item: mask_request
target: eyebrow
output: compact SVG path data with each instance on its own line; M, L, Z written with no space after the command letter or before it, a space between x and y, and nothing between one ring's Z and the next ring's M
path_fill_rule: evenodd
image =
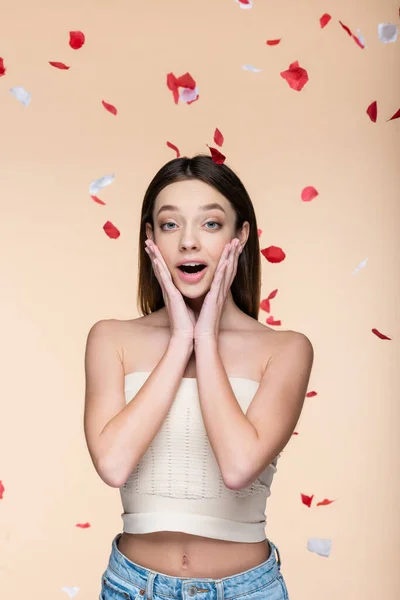
M222 211L226 214L226 212L222 206L220 204L216 203L208 203L210 204L203 205L198 208L199 211L204 210L218 209ZM173 205L164 205L157 211L157 216L163 211L178 211L179 213L179 209L177 206Z

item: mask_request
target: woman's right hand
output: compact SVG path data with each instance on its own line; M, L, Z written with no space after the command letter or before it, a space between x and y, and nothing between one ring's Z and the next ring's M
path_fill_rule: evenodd
M161 287L165 305L168 312L171 330L171 336L178 337L193 343L194 337L194 330L196 323L194 312L185 302L183 296L173 282L171 274L156 244L151 240L147 239L145 249L151 260L154 273Z

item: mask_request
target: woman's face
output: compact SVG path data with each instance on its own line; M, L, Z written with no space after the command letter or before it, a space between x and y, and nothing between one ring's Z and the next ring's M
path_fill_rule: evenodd
M185 296L198 297L208 292L225 245L237 236L243 246L248 236L248 222L243 223L242 233L235 234L235 218L236 214L229 201L211 186L199 180L194 179L177 182L169 185L162 190L157 197L153 212L154 233L150 224L146 224L146 234L158 247L171 274L174 283ZM176 264L183 262L203 262L207 264L203 277L197 283L184 281L179 276L179 270ZM206 209L207 204L216 204Z

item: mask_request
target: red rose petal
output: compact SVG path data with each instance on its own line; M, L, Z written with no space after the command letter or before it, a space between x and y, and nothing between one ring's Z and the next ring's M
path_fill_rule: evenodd
M301 493L301 495L302 503L307 506L310 507L313 499L315 495L309 496Z
M261 254L271 263L279 263L283 261L285 259L286 255L280 247L272 246L269 247L261 250Z
M3 494L5 489L2 483L2 481L0 481L0 499L3 499Z
M280 43L281 39L280 37L280 39L268 40L266 42L267 45L274 46Z
M4 76L6 72L6 69L4 65L4 59L0 57L0 76Z
M275 317L271 316L266 319L266 323L269 325L275 326L279 326L281 325L281 321L279 320L274 320L274 318Z
M327 12L320 17L320 27L323 28L328 24L331 19L331 17Z
M216 128L214 134L214 141L218 146L222 146L224 141L224 138L222 134L218 128Z
M260 303L260 309L264 311L269 313L270 311L270 300L274 299L276 297L278 290L279 289L275 289L274 291L269 294L267 298L262 300Z
M362 43L356 35L352 34L352 36L354 40L360 48L364 49L365 46Z
M167 141L166 144L168 147L176 151L177 155L177 158L181 157L180 156L180 152L178 148L178 147L171 143Z
M317 395L317 392L313 391L311 391L307 393L306 396L307 397L313 397Z
M388 337L380 332L375 328L374 327L371 331L378 337L381 339L386 340L390 340L392 339Z
M109 221L107 221L103 227L103 229L108 236L109 237L113 239L117 239L120 235L120 231Z
M396 119L400 117L400 109L388 120L388 121Z
M106 205L106 203L96 196L92 195L91 194L91 198L96 202L99 204L104 205Z
M81 524L79 523L75 526L82 528L87 528L91 527L90 523L83 523Z
M366 111L371 120L371 121L376 122L377 118L377 103L378 102L374 101L368 107Z
M298 61L290 64L289 69L280 73L281 77L285 79L291 88L297 91L301 91L306 83L308 82L308 73L304 68L300 67Z
M77 49L81 48L85 42L85 35L80 31L70 31L69 34L70 34L70 38L69 43L70 47L76 50Z
M339 20L340 25L342 26L344 30L348 33L348 35L352 36L352 33L350 29L344 24Z
M312 186L308 186L303 189L301 193L301 199L305 202L312 201L317 195L318 197L318 191Z
M213 162L215 162L217 164L223 164L226 159L226 156L219 152L218 149L211 147L207 144L207 145L210 150Z
M258 238L261 236L262 232L262 231L259 227L257 230Z
M323 506L328 505L334 502L336 502L336 500L332 500L324 499L316 504L316 506Z
M102 99L102 104L106 110L113 114L113 115L117 115L117 110L115 106L106 102L103 100Z
M57 68L61 69L68 70L70 67L61 62L49 61L49 64Z

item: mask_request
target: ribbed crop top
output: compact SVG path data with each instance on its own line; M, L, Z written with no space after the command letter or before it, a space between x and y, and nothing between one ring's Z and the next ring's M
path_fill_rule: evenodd
M270 487L277 468L278 455L260 476L248 487L238 490L231 490L225 486L204 425L200 406L196 378L183 378L167 416L146 452L123 486L119 488L124 512L121 514L124 532L141 534L159 531L177 531L210 538L240 542L259 542L266 539L266 501L270 494ZM260 383L246 378L230 377L230 383L238 402L245 414ZM143 385L150 372L134 372L125 376L125 398L128 403Z

